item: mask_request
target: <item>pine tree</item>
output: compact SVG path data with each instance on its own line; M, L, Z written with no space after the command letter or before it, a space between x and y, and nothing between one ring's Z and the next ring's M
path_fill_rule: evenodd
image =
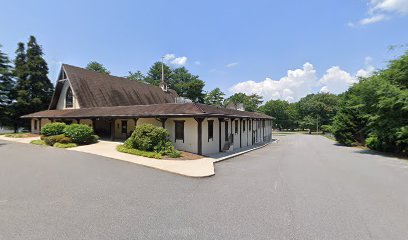
M17 79L17 82L15 90L16 101L13 105L15 112L14 120L16 125L15 128L23 126L28 126L27 122L22 122L19 118L20 116L31 113L47 109L52 97L53 89L53 85L47 76L48 72L48 66L43 57L44 54L40 45L38 45L34 36L31 36L27 45L27 51L25 51L23 43L19 43L16 52L15 65L15 69L14 73Z
M95 61L91 61L91 62L87 64L86 68L87 70L91 70L97 72L98 72L109 75L110 73L110 71L102 65L102 64Z
M9 59L5 53L0 50L0 126L10 126L11 124L10 115L12 99L12 90L14 86L14 82L12 77L12 73Z

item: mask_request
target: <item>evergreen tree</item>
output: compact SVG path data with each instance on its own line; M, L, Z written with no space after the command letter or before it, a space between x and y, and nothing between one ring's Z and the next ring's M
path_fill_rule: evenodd
M222 106L224 100L224 96L225 94L219 89L221 88L215 88L215 89L207 93L204 98L204 103L208 105L218 106Z
M110 73L111 72L102 65L102 64L95 61L91 61L86 67L86 69L98 72L109 75Z
M31 36L27 45L27 51L24 51L24 44L20 43L18 44L18 48L16 52L15 66L15 70L14 72L17 79L15 90L16 101L13 105L14 113L15 131L18 127L27 126L29 125L25 122L21 121L19 117L23 115L47 109L52 97L53 89L53 85L47 76L48 72L48 66L43 57L44 54L40 45L38 45L34 36Z
M204 99L203 89L205 85L203 81L199 79L199 76L193 75L184 67L182 67L174 70L172 74L172 80L168 83L170 88L175 90L180 96L188 98L194 102L203 103Z
M263 102L262 99L262 97L256 94L248 95L247 95L243 93L236 93L227 99L226 99L224 104L226 105L232 102L235 104L243 103L241 104L243 104L246 111L254 112L258 110L259 105Z
M0 50L0 126L10 126L11 124L10 114L11 114L12 92L14 85L14 81L12 77L12 73L9 59L5 53Z
M159 86L162 76L162 62L155 62L150 68L145 79L145 82L157 86ZM167 65L163 64L164 79L170 88L176 90L173 88L172 81L172 72L171 68Z
M141 82L145 82L145 78L146 78L142 72L140 71L133 72L129 71L129 75L125 77L128 78L126 79L133 80Z

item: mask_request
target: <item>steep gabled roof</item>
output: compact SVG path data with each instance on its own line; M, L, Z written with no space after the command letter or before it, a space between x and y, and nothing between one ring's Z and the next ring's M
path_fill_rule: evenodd
M97 117L106 118L117 118L162 117L221 117L244 118L273 119L272 117L261 113L250 112L224 108L195 103L168 103L166 104L140 105L107 107L85 108L77 109L55 110L49 110L38 112L23 116L21 118L99 118Z
M66 64L62 64L62 70L66 75L71 85L73 91L81 108L107 107L118 106L143 105L153 104L174 103L175 99L178 95L173 89L165 92L159 87L131 80L121 77L117 77L73 66ZM56 109L58 101L63 84L62 82L57 82L56 89L49 108L51 110Z

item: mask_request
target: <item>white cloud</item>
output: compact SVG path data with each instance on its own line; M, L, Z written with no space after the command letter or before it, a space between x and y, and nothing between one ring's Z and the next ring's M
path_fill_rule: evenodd
M232 62L234 63L230 63L225 66L229 68L237 66L239 63L237 62Z
M391 13L408 14L408 1L406 0L370 0L369 3L370 7L369 11L370 13L377 12L387 12Z
M177 57L175 56L177 55L168 53L169 54L165 54L163 58L166 62L174 65L178 65L181 66L186 65L188 58L184 56L182 57Z
M404 15L408 15L408 0L368 0L368 12L367 10L368 17L364 18L357 22L357 24L350 22L347 26L353 27L357 25L364 25L376 23L391 18L394 14Z
M359 24L362 25L366 25L376 23L382 21L386 19L386 16L382 14L378 15L376 15L366 18L365 18L359 21Z
M358 81L359 77L368 77L373 73L374 68L371 64L372 60L370 57L366 57L365 62L365 68L358 70L355 74L351 74L343 70L338 66L334 66L326 70L325 74L319 78L315 69L311 63L305 63L301 69L289 70L286 75L278 80L274 80L269 78L259 82L252 81L252 80L239 83L233 86L228 90L231 94L240 92L248 94L257 94L263 97L264 101L280 99L292 102L296 101L308 94L319 91L322 92L338 94L347 90L350 86Z

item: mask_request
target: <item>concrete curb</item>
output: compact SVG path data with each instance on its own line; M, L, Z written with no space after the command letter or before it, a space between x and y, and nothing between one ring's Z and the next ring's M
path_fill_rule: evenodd
M257 150L273 143L277 143L278 141L278 139L273 139L273 140L267 143L254 148L243 151L233 154L217 159L214 160L214 163L216 163L232 158L249 152Z

